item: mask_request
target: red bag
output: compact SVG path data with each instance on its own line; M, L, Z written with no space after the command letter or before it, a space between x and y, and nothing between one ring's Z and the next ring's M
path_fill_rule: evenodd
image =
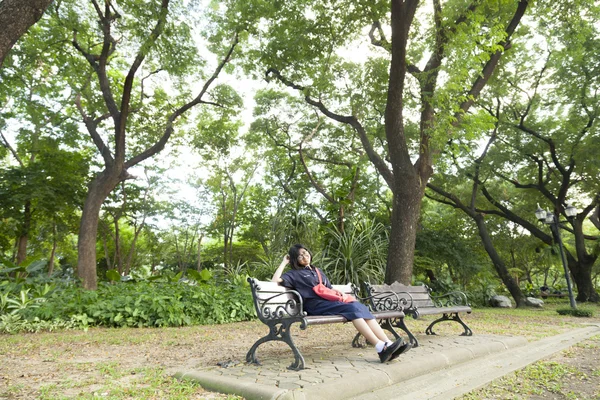
M322 279L318 269L315 267L319 280L319 284L313 287L313 291L319 296L327 300L349 303L357 300L351 295L346 294L334 289L326 287L322 282Z

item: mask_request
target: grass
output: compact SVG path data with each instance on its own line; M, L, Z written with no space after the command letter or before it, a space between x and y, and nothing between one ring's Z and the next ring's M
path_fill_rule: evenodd
M87 331L64 331L45 333L10 335L0 335L0 353L12 362L12 369L23 369L18 372L0 369L0 398L15 399L90 399L98 397L112 399L240 399L239 397L208 392L192 381L180 381L174 379L153 353L142 357L150 350L161 350L161 356L166 357L172 354L180 354L180 359L171 360L171 365L201 356L201 349L215 349L230 343L236 343L239 337L256 338L264 334L265 326L256 321L216 326L203 326L176 328L126 328L116 329L92 328ZM549 398L583 398L566 383L600 378L600 369L596 366L584 373L567 362L544 361L532 365L517 374L510 375L476 392L468 394L464 399L527 399L529 395ZM587 322L599 322L598 318L592 319L558 315L555 309L565 305L557 302L542 309L476 309L464 318L476 334L519 335L535 340L580 327ZM593 351L600 353L599 337L572 347L568 352ZM418 320L407 319L407 325L415 332L423 332L434 317L429 317ZM441 334L459 334L462 329L456 324L437 324L435 331ZM47 369L43 375L34 369L33 357ZM341 326L322 330L333 337L324 339L331 340ZM592 306L596 315L600 315L600 306ZM138 356L138 364L132 364L131 356ZM565 354L565 361L574 354ZM350 325L343 329L353 329ZM20 379L21 372L25 377Z
M522 370L512 373L460 398L462 400L500 399L506 400L541 399L571 399L575 400L600 399L600 368L596 367L600 356L600 336L595 336L561 352L547 360L543 360L530 365ZM492 324L495 318L503 317L503 311L498 309L475 310L479 317L469 321L473 331L481 333L518 334L533 340L557 334L566 329L580 328L585 323L599 323L598 318L563 317L556 314L556 309L564 306L564 304L551 303L542 310L534 309L512 310L506 316L506 321L497 321L497 327ZM585 308L592 310L597 317L600 310L598 305L589 306ZM507 321L512 325L507 327Z

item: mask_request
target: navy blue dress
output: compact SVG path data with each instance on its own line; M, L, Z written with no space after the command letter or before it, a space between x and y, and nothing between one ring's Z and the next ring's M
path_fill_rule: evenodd
M358 301L347 303L327 300L320 297L313 291L313 287L317 285L319 281L317 274L314 269L316 267L308 268L308 267L301 270L291 270L285 273L281 277L283 286L294 289L299 292L304 301L304 309L308 315L341 315L350 321L360 318L367 319L375 319L366 306ZM331 284L323 271L319 269L324 285L331 288Z

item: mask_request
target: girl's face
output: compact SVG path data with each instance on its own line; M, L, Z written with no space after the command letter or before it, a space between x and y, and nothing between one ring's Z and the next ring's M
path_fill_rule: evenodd
M306 266L310 265L311 259L310 253L308 251L304 249L300 249L298 253L299 253L298 258L298 263L299 265Z

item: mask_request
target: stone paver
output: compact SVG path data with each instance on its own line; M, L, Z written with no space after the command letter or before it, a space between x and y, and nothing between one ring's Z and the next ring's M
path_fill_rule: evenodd
M535 345L546 350L553 349L552 340L566 342L559 336L529 343L522 337L477 334L471 337L455 336L418 336L420 346L411 350L392 362L381 364L373 351L349 347L346 355L324 359L319 356L319 349L303 349L307 369L300 371L290 371L280 360L267 357L261 360L261 366L239 364L229 368L210 367L193 371L180 371L175 375L180 378L197 380L205 389L244 396L247 400L260 399L280 400L289 399L331 400L355 398L386 398L387 393L381 397L367 397L371 394L388 387L391 392L395 386L449 368L479 359L505 356L519 347L527 345L528 351L535 353ZM573 331L574 337L584 338L600 333L600 325Z

